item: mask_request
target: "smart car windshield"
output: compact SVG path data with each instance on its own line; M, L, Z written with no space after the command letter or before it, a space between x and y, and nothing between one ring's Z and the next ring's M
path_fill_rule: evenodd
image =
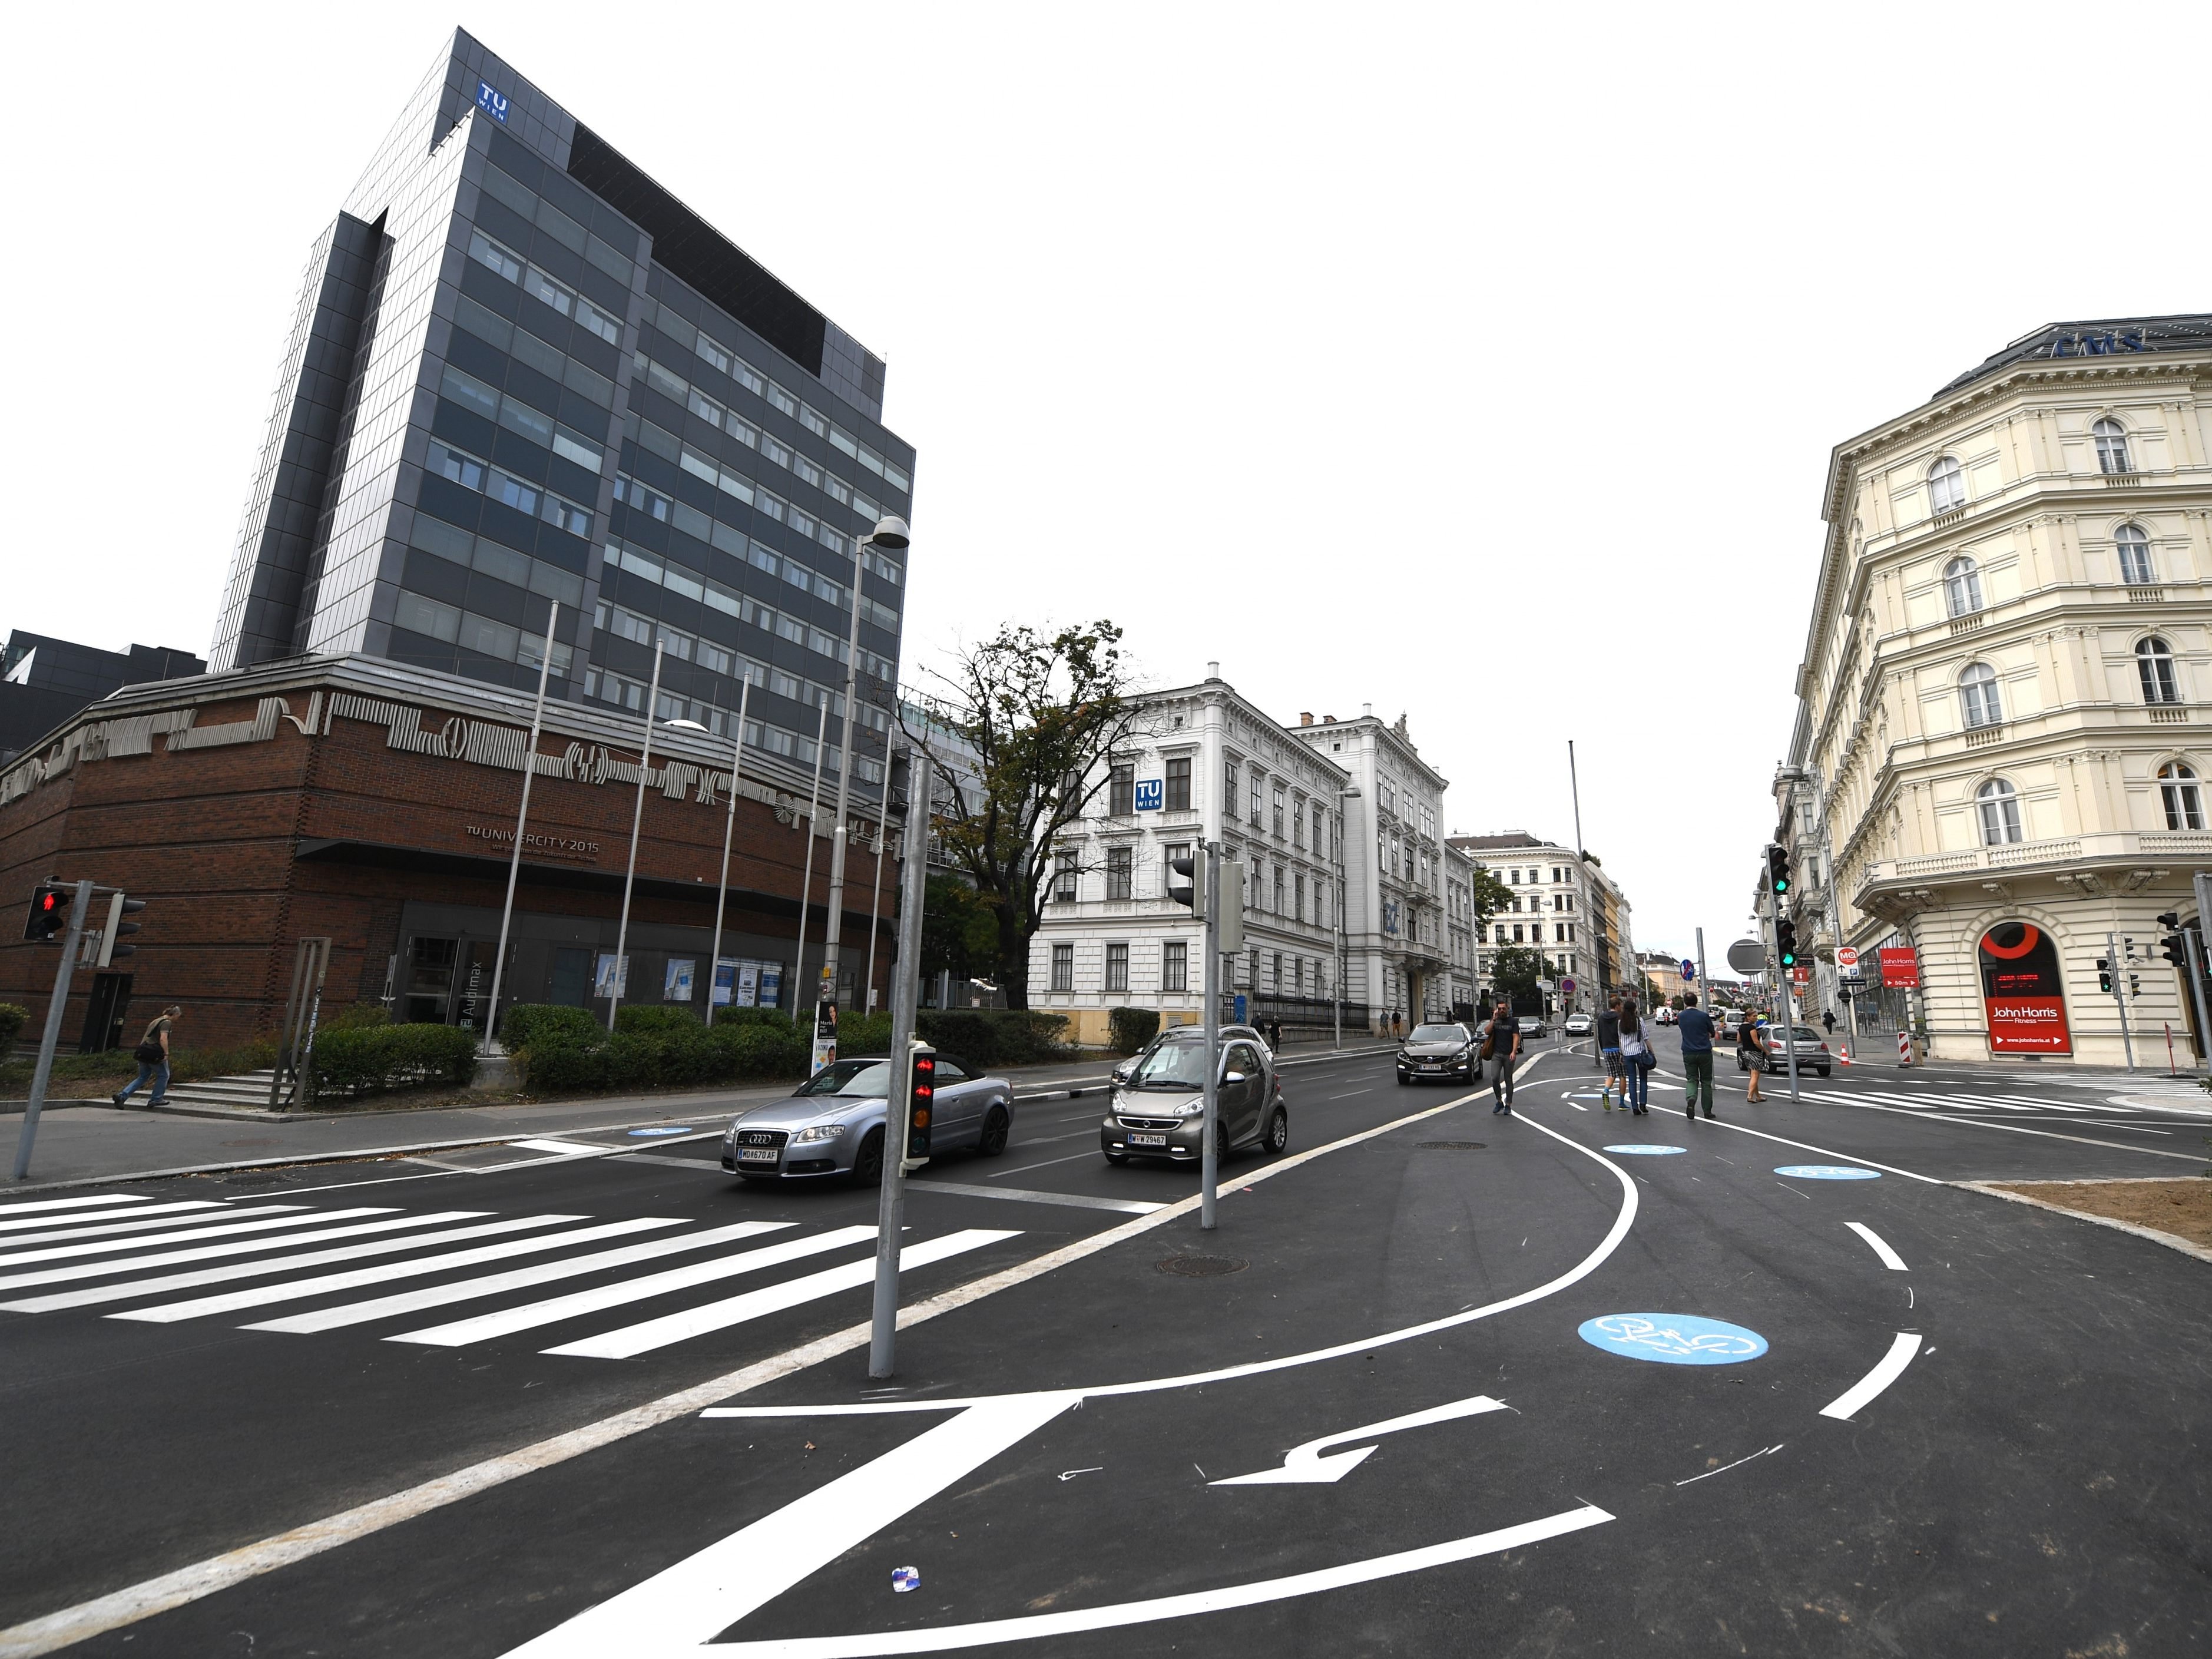
M1197 1089L1204 1087L1206 1057L1203 1043L1173 1042L1161 1044L1142 1060L1131 1079L1132 1086L1142 1089Z
M1407 1040L1413 1042L1427 1043L1464 1042L1467 1039L1466 1033L1457 1024L1424 1024L1415 1027Z
M886 1097L890 1067L886 1060L842 1060L825 1067L795 1091L799 1097L844 1096L864 1097Z

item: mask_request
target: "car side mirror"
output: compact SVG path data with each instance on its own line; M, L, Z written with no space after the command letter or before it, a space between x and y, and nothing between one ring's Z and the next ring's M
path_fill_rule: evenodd
M1246 1080L1246 1074L1237 1071L1231 1071L1224 1075L1224 1082L1227 1084L1239 1084Z

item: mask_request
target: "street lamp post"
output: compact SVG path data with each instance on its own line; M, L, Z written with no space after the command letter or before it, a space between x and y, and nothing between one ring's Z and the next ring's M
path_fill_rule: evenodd
M854 559L849 630L835 818L833 830L823 965L817 1002L835 1001L842 929L842 912L848 831L848 805L852 761L852 738L860 647L860 623L863 600L862 582L866 551L870 546L899 552L909 546L909 531L904 520L892 514L881 518L870 535L856 541ZM829 1058L835 1058L833 1026ZM817 1043L821 1042L817 1013ZM890 759L886 744L886 774Z
M1337 791L1338 800L1335 849L1339 883L1334 906L1336 929L1336 961L1334 1048L1341 1048L1344 982L1347 965L1344 916L1346 892L1346 866L1344 854L1345 825L1344 802L1362 797L1357 783L1347 785Z

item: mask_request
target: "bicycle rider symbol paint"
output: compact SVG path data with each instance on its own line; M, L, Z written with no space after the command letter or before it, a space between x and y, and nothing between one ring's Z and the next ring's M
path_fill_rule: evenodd
M1592 1346L1633 1358L1673 1364L1707 1365L1741 1363L1765 1355L1769 1346L1763 1337L1742 1327L1698 1316L1657 1313L1623 1313L1593 1319L1579 1326L1578 1334Z

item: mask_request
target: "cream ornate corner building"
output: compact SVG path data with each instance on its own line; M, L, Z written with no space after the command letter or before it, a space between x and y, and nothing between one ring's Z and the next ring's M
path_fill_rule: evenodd
M1798 838L1800 870L1832 857L1833 903L1818 868L1803 884L1823 899L1797 926L1819 954L1832 954L1831 913L1849 945L1917 946L1933 1057L1960 1059L2035 1053L2106 1065L2123 1060L2121 1009L2098 983L2109 936L2132 937L2137 961L2119 969L2138 1061L2164 1061L2163 1027L2182 1042L2194 1023L2185 981L2156 954L2160 911L2194 915L2191 876L2212 866L2205 789L2212 743L2212 314L2054 325L2015 342L1912 410L1838 447L1829 468L1822 514L1829 528L1798 690L1800 714L1790 760L1814 829Z

